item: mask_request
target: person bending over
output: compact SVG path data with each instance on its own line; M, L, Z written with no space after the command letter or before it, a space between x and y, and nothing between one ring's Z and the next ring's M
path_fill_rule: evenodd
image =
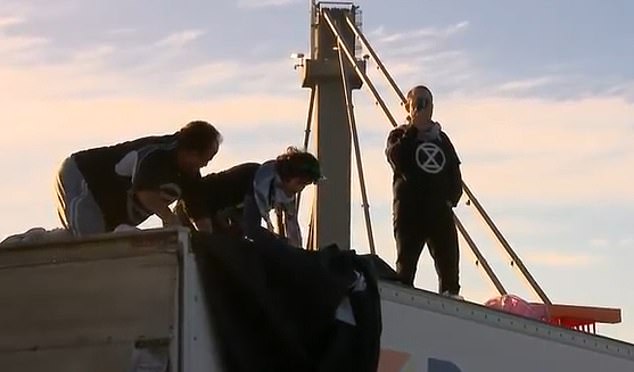
M74 153L63 162L57 176L56 186L59 217L64 227L77 236L109 232L122 227L136 227L152 215L157 215L162 221L164 226L180 225L180 221L169 207L174 201L181 199L188 205L197 228L208 231L211 227L211 220L202 206L200 190L200 169L208 164L218 151L223 137L214 126L204 121L192 121L173 134L147 137L117 144L112 146L89 149Z

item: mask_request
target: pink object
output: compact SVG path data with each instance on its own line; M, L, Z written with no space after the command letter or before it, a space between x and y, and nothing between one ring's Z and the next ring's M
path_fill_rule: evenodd
M543 321L548 321L548 317L545 311L545 307L538 305L532 305L518 296L514 295L504 295L488 300L485 304L487 307L510 313L521 316Z

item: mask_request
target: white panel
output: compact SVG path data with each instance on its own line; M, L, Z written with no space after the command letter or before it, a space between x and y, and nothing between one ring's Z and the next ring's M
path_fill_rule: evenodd
M382 347L385 353L380 371L385 372L410 371L431 372L481 372L502 371L525 372L559 372L563 371L586 372L625 372L634 371L634 356L632 352L632 345L547 325L542 323L489 310L479 306L452 300L429 294L420 295L413 291L383 284L382 291L383 330ZM429 368L430 363L436 367Z
M191 372L217 372L222 371L215 341L211 331L211 322L209 313L202 290L202 284L200 274L196 266L195 257L189 246L184 250L183 259L184 281L184 298L182 311L184 312L183 336L184 348L182 357L184 358L183 363L184 371Z

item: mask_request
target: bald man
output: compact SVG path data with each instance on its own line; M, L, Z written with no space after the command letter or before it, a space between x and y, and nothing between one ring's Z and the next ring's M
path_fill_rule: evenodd
M405 108L408 113L407 124L399 126L390 132L387 141L386 156L393 170L393 224L397 250L397 272L402 283L413 286L418 261L424 245L427 244L434 261L439 281L439 293L459 299L459 257L457 233L453 217L452 208L456 206L462 194L462 183L458 156L447 134L442 131L440 124L432 120L433 108L433 97L431 92L426 86L416 86L408 92Z

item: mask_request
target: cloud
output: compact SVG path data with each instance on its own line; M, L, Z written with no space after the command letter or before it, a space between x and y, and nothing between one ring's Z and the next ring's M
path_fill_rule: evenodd
M554 224L550 221L536 218L534 213L529 214L528 211L524 213L516 210L513 214L508 213L495 218L494 221L497 227L502 231L505 236L517 238L520 237L534 237L560 235L566 232L565 224ZM481 226L489 235L489 230L479 215L474 207L467 206L463 204L457 208L456 212L461 218L465 224L469 223L475 226ZM462 201L467 200L466 195ZM469 228L469 232L474 232Z
M0 29L7 28L11 26L24 23L24 18L18 17L4 17L0 16Z
M187 87L196 86L204 86L215 85L232 79L238 77L241 72L240 66L234 63L226 62L216 62L198 66L190 69L183 74L182 84Z
M583 73L583 62L560 65L546 62L542 65L534 63L530 66L514 66L505 64L505 60L510 59L508 55L490 56L491 51L482 51L465 42L461 37L469 28L469 21L465 21L441 27L393 31L382 25L367 34L369 39L397 82L405 83L411 85L422 82L432 87L435 92L466 96L471 95L505 97L539 97L560 100L589 98L599 96L615 96L634 101L634 83L630 76L621 74L609 74ZM371 67L368 73L373 76L379 76Z
M202 30L192 29L173 33L160 40L154 44L161 47L176 48L181 48L190 43L196 40L206 33Z
M466 30L469 25L469 21L464 21L449 25L443 28L428 27L407 31L390 33L386 32L384 27L380 27L372 32L370 34L378 36L376 42L380 44L403 43L407 42L408 43L414 40L431 38L436 39L446 39Z
M238 0L237 3L238 8L249 9L255 9L269 7L278 7L285 6L297 3L299 3L299 0Z
M628 170L634 168L634 127L631 119L634 115L634 104L619 98L598 97L564 102L521 98L476 97L470 98L445 98L441 96L436 99L436 116L452 139L463 162L463 177L481 199L500 203L554 205L567 205L571 203L603 203L607 202L634 203L634 192L629 187L634 181L634 174ZM391 174L383 156L384 142L390 127L383 114L374 105L356 103L357 123L360 133L365 164L372 164L371 173L366 176L372 196L384 200L390 197L389 185ZM609 126L605 120L609 115Z
M106 32L108 35L115 36L126 36L135 33L137 30L135 28L127 27L120 27L122 28L117 28L111 29Z
M634 247L634 238L626 236L618 238L617 237L609 238L597 238L589 240L589 244L591 247L600 249L603 251L611 251L615 249L626 249Z
M497 90L502 93L524 92L535 88L544 86L549 85L558 81L559 79L553 76L545 76L541 77L525 79L511 81L504 83L497 87Z
M622 80L614 84L606 90L605 94L625 97L629 102L634 102L634 79L630 79L628 80Z
M251 62L236 60L218 60L185 69L180 75L178 84L185 90L193 88L208 88L223 85L233 91L248 91L269 92L273 94L287 94L290 90L295 95L298 91L299 84L291 67L290 61L286 59L275 59L273 60L263 60L259 62Z
M0 56L7 55L11 56L21 52L29 51L30 49L47 43L48 41L47 39L42 37L26 36L9 36L0 34Z
M73 54L72 57L73 62L88 63L93 63L97 62L102 63L103 59L114 54L117 50L115 46L111 45L99 45L81 50L80 50Z
M33 101L59 99L63 101L69 97L78 96L86 97L96 94L106 92L118 92L122 95L126 91L123 87L132 85L128 76L114 72L105 68L103 60L98 57L108 52L107 48L102 50L98 48L91 51L79 52L72 62L46 65L46 64L30 66L0 66L0 77L5 88L0 93L0 100L7 102L16 102L16 110L21 109L21 103ZM12 113L4 111L4 116Z
M168 89L151 90L153 77L146 72L151 53L141 54L140 68L133 74L110 63L122 50L115 44L96 44L72 53L65 63L16 66L0 65L0 79L4 86L0 96L3 108L0 117L6 135L0 141L0 146L13 156L6 161L20 163L19 144L26 142L49 151L51 155L37 166L40 171L50 172L62 157L79 148L111 143L148 134L174 131L181 124L194 118L209 119L225 131L227 139L219 167L240 161L268 158L289 142L300 143L306 114L308 90L300 89L289 61L280 59L253 64L238 60L213 60L194 66L182 65L171 74ZM462 158L465 178L480 198L487 203L518 205L525 203L541 203L553 208L572 203L634 202L634 194L629 188L634 176L627 170L634 168L633 104L620 98L599 96L561 101L499 96L486 90L475 96L436 94L436 115L452 138ZM372 213L381 221L388 224L391 199L391 173L383 154L384 139L389 129L384 116L363 93L354 93ZM460 60L469 58L458 49L441 49L421 57L434 73L456 61L444 74L469 70ZM399 57L387 64L392 72L403 66L411 69L412 77L421 73L410 60ZM506 89L528 89L548 82L519 79L508 84ZM531 224L529 220L508 224L513 234L539 227ZM468 26L447 27L445 34L453 35ZM400 110L396 100L387 103L395 110ZM197 95L197 88L215 88ZM49 182L49 178L28 182L32 184ZM109 93L96 96L86 94L95 91ZM352 191L358 207L358 192L356 188ZM196 95L185 96L188 91L195 91ZM389 230L384 240L391 242ZM35 51L43 45L33 45ZM286 137L276 138L280 132Z
M523 256L526 263L532 266L564 267L573 268L582 268L592 266L596 266L603 258L596 256L587 255L578 253L574 254L552 251L545 252L545 251L524 250Z
M4 61L11 60L25 53L31 53L34 48L40 47L44 44L48 43L48 39L43 37L21 34L14 35L6 34L4 30L13 26L22 24L26 22L25 18L16 16L2 17L0 14L0 59L3 59Z
M601 248L605 248L609 246L609 240L607 239L603 239L597 238L589 241L589 243L592 247Z
M383 25L369 34L369 40L396 81L408 85L413 85L423 82L433 87L435 91L463 91L478 84L477 74L481 71L477 66L472 55L457 45L457 37L466 31L469 26L469 22L464 21L438 28L423 28L394 32L387 31ZM368 68L368 74L375 79L381 75L372 68Z

